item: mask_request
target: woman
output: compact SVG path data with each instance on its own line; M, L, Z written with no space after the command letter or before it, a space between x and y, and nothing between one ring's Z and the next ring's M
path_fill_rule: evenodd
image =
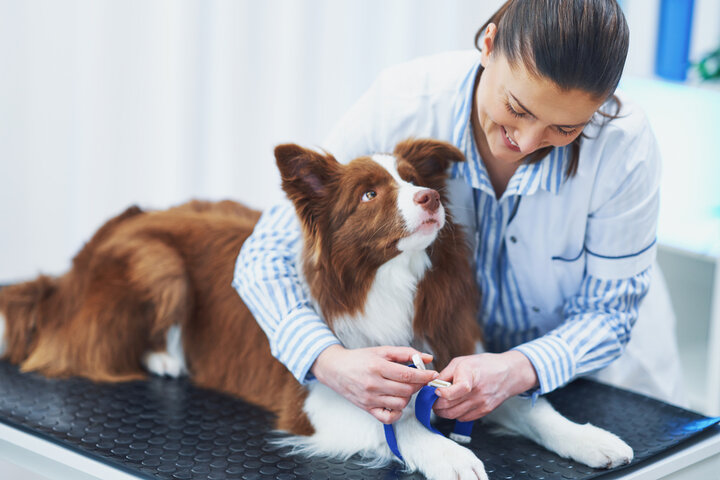
M628 31L622 11L614 0L510 0L476 34L476 51L437 55L388 69L345 115L324 147L342 161L376 152L391 152L396 142L411 136L447 140L466 154L467 164L453 168L448 188L451 213L473 233L477 280L482 296L480 318L489 352L453 360L439 375L454 386L441 390L434 410L443 417L470 420L486 415L511 395L548 393L581 375L597 373L623 355L615 365L598 374L607 381L677 402L679 369L673 331L674 325L662 282L654 284L653 293L658 293L659 316L640 313L643 334L629 342L640 304L658 273L653 269L660 165L656 143L645 117L628 100L614 96L628 49ZM239 255L234 285L268 335L273 353L303 382L316 378L387 424L397 420L412 394L437 373L408 370L395 362L408 362L415 350L397 347L346 350L313 310L294 263L301 237L290 205L268 210Z

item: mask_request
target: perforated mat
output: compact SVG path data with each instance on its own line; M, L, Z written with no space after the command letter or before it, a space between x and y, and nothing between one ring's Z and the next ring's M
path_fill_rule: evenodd
M196 388L189 381L158 378L121 384L95 384L84 379L52 380L33 374L20 374L15 366L0 361L0 421L142 478L151 479L280 479L420 479L420 475L402 474L399 466L375 470L364 468L354 461L342 462L331 459L309 459L275 450L268 442L275 434L270 431L271 415L258 408L226 395ZM631 393L585 380L580 380L548 396L556 408L570 418L581 423L589 422L615 432L631 445L635 452L635 464L684 441L717 421ZM592 469L561 458L522 438L495 435L482 425L475 425L471 448L484 462L491 479L585 479L601 477L606 471ZM447 433L450 423L438 426Z

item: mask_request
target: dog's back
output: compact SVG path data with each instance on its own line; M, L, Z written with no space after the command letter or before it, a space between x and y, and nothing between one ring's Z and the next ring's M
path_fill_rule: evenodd
M196 384L232 393L278 413L286 429L300 433L310 433L309 426L283 411L303 400L304 394L287 370L272 358L266 337L231 285L235 257L260 216L257 212L232 201L212 202L193 201L167 210L144 212L135 206L105 223L76 256L71 271L56 279L42 276L33 281L8 287L0 291L0 311L7 319L7 357L26 371L35 371L54 377L82 376L98 381L121 381L141 378L145 375L141 359L167 350L168 332L175 327L181 334L184 358Z

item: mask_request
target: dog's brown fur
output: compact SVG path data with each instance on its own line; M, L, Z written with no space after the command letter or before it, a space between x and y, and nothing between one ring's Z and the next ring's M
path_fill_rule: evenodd
M259 213L229 201L217 203L194 201L166 211L143 212L135 206L106 223L74 259L72 269L58 280L43 276L34 281L7 287L0 291L0 308L8 319L8 360L21 365L22 371L36 371L51 377L83 376L96 381L125 381L145 377L140 361L144 352L165 350L165 333L174 324L183 325L184 347L194 382L198 385L227 392L268 408L278 415L278 427L300 434L312 433L309 423L297 413L306 395L288 371L272 357L265 335L230 284L235 258L259 217Z
M200 386L224 391L266 408L277 415L277 428L298 434L311 434L314 430L301 409L307 394L285 367L272 357L266 336L231 285L235 259L259 217L259 213L234 202L191 202L168 210L145 212L134 206L106 223L75 257L70 272L58 278L43 277L0 290L0 311L7 317L7 358L25 371L36 371L51 377L83 376L96 381L123 381L145 377L140 360L145 352L165 350L165 335L172 325L181 325L184 353L193 381ZM295 205L305 234L304 267L312 292L331 326L335 316L360 310L377 267L399 253L395 245L403 228L395 223L386 224L383 214L390 206L379 202L354 221L359 227L343 230L354 211L355 180L374 176L369 159L361 159L340 166L334 158L287 144L275 150L286 193ZM478 301L467 247L461 229L450 218L429 251L432 265L418 286L414 331L432 346L439 369L453 357L471 353L479 336L475 318ZM401 176L439 191L445 204L444 183L450 161L463 161L461 153L448 145L431 141L406 141L395 150ZM391 188L377 178L378 188L387 188L391 199ZM365 244L352 237L369 234Z

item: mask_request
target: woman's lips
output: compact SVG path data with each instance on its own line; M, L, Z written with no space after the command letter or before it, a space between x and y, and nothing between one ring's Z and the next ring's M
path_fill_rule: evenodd
M507 132L505 128L501 126L501 129L504 142L507 148L511 150L517 152L521 152L520 148L511 141Z

